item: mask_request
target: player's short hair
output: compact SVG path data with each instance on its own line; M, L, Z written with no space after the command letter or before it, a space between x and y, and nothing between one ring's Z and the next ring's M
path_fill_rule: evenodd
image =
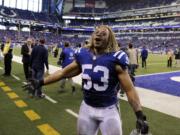
M109 38L107 48L108 52L113 52L118 51L118 44L115 38L114 32L112 30L109 26L105 25L101 25L95 28L97 29L95 31L98 29L102 27L108 30L109 32ZM93 33L89 41L89 44L85 47L88 47L92 49L93 49L94 45L93 44L94 33Z

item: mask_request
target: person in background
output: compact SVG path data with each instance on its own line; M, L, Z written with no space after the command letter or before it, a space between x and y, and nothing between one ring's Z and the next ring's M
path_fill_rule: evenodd
M129 61L129 67L128 65L129 70L129 74L134 84L135 79L134 75L135 77L135 71L138 66L138 54L136 49L132 47L134 46L130 43L128 45L127 55L128 53Z
M32 41L29 37L24 45L23 44L21 50L22 60L24 72L26 80L27 81L29 81L30 77L31 79L30 72L30 58L32 50L32 46L30 45L32 45Z
M3 42L0 41L0 63L2 59L3 61L2 50L1 48L5 47L4 46Z
M177 67L180 67L180 47L178 50L177 63Z
M58 45L56 43L53 49L53 52L54 58L57 58L59 50Z
M74 58L74 50L70 47L70 43L69 42L65 42L64 44L64 48L63 48L61 53L60 56L59 60L61 64L62 68L64 68L68 65L73 62ZM63 78L60 82L60 88L59 92L64 91L65 84L66 82L66 77L64 80ZM73 78L68 78L68 82L70 83L72 90L73 95L75 92L75 85L72 79Z
M30 64L32 71L32 78L35 79L43 79L45 70L44 68L44 64L46 67L48 72L49 68L48 61L48 51L45 47L44 44L45 46L45 41L44 39L40 39L39 44L40 45L35 46L32 51L31 56ZM36 88L32 94L32 96L36 96L42 98L46 96L42 93L42 89L40 86L37 90Z
M172 67L172 63L174 54L172 49L169 49L167 52L167 67L173 68Z
M31 38L31 43L32 41L31 45L31 49L32 48L38 45L39 44L37 39L33 38Z
M4 60L4 67L5 73L4 71L4 76L10 76L11 74L12 65L11 67L12 64L12 60L13 56L12 52L13 50L13 46L11 42L11 39L9 38L7 38L6 43L5 42L3 50Z
M177 47L174 52L175 60L175 67L179 66L178 65L179 52L179 49Z
M147 64L146 62L148 55L148 51L144 45L141 51L141 55L140 56L142 60L142 68L146 68Z
M135 89L127 71L128 61L128 57L124 52L119 50L115 36L111 28L105 25L101 25L96 28L91 37L89 45L80 49L75 52L75 60L70 64L63 69L59 70L43 79L33 80L30 84L25 87L30 88L38 88L44 85L50 84L58 81L62 79L72 77L78 75L82 72L82 80L83 100L80 107L77 125L77 135L97 135L99 128L102 135L122 135L122 121L120 117L117 105L118 104L117 95L117 86L119 82L126 93L129 102L134 111L137 118L136 125L137 131L141 134L147 134L149 130L148 124L146 120L146 117L143 113L141 105L138 94Z

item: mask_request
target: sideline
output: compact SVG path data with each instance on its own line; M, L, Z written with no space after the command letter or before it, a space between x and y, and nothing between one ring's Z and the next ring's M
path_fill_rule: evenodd
M180 72L180 70L175 71L167 72L155 73L142 75L137 75L134 77L141 77L145 76L158 75L164 74L173 73Z

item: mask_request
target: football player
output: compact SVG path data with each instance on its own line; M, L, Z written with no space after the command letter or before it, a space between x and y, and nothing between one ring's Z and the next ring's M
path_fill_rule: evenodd
M139 130L142 134L148 133L148 125L146 121L145 116L142 111L142 109L138 95L128 74L127 70L128 62L128 58L126 54L122 51L118 51L118 46L113 32L109 26L102 25L97 27L95 31L92 35L89 44L83 48L77 50L74 61L63 69L55 72L42 80L32 80L31 85L36 88L45 85L52 83L64 78L71 77L75 76L82 73L82 88L84 97L82 102L80 108L77 127L78 131L78 135L97 135L98 129L100 129L102 135L122 135L122 124L121 120L117 106L117 90L116 86L120 83L126 93L128 100L134 111L136 115L137 119L136 125Z
M70 47L70 43L69 42L65 42L64 44L64 48L63 48L61 53L60 56L59 61L62 61L60 62L62 67L63 68L64 68L68 65L73 62L74 58L74 50ZM66 80L67 79L62 79L60 82L60 88L59 92L63 91L65 86ZM72 88L72 92L74 95L75 89L74 83L72 79L73 78L68 78L69 83L70 82Z

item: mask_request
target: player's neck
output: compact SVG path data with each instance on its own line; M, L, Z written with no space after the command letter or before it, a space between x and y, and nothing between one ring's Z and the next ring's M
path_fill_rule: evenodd
M96 49L95 47L94 52L94 54L97 55L101 55L108 52L108 50L106 49Z

